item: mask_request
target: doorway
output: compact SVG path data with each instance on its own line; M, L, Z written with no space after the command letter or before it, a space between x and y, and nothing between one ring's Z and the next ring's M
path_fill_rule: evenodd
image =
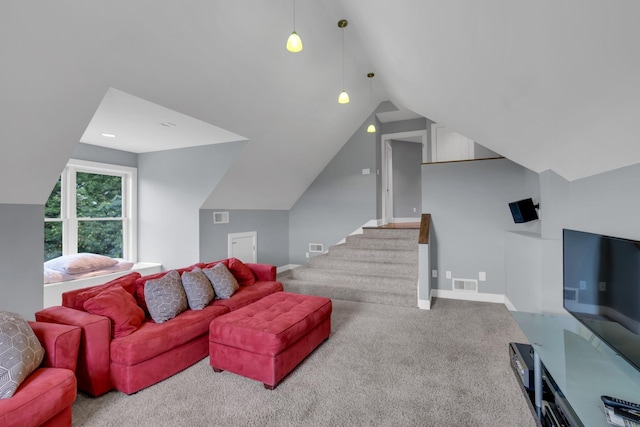
M390 141L404 141L422 144L422 156L421 163L427 162L429 149L426 130L412 131L381 135L381 176L382 180L381 191L381 203L382 201L381 212L382 218L380 219L381 225L387 224L394 221L393 202L393 145ZM417 217L420 217L421 210L417 213Z
M228 257L230 258L234 257L245 263L257 263L257 231L250 231L252 232L234 233L228 234Z

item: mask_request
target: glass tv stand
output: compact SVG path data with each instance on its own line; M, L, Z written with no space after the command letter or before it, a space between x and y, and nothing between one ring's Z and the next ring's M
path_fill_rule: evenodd
M615 352L573 317L569 315L557 315L520 312L511 312L512 315L534 349L534 377L535 399L534 404L539 414L543 403L543 366L574 413L585 427L598 427L611 426L607 421L600 395L607 395L633 402L640 402L640 372Z

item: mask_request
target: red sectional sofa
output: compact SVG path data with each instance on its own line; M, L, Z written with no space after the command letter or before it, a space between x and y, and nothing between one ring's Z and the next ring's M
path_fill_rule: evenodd
M0 426L7 427L46 426L72 426L72 405L77 396L75 372L78 348L81 337L80 329L76 327L29 321L29 324L45 350L45 356L41 365L24 380L11 398L0 399Z
M36 313L36 320L82 327L82 338L78 359L77 373L78 388L94 396L99 396L114 388L129 395L156 383L194 364L208 355L209 338L209 324L214 318L252 303L266 296L283 290L282 284L276 280L276 266L261 264L245 264L255 279L255 283L241 287L228 299L216 299L202 310L187 309L172 319L161 323L154 323L146 310L146 318L136 330L128 335L114 338L111 318L84 311L83 305L87 298L102 292L110 287L119 286L135 296L139 306L144 309L144 287L147 280L158 279L169 272L142 277L139 273L131 273L100 286L71 291L63 294L62 305L47 308ZM205 268L221 262L228 266L229 260L222 260L206 264L200 263L176 271L181 274L196 267Z

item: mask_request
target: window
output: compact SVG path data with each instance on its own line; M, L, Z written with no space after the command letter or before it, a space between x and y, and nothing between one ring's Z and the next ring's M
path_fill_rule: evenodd
M123 258L133 262L137 261L136 187L137 174L135 168L75 160L70 160L55 186L45 206L44 241L44 261L63 255L85 252L96 253L116 258Z

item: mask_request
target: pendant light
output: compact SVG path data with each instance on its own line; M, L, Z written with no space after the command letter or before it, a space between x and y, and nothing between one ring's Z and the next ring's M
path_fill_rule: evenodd
M303 47L301 39L295 30L295 0L293 0L293 31L289 37L286 44L286 49L291 52L296 53L302 51Z
M337 101L341 104L345 104L350 102L349 96L344 87L344 56L344 28L346 28L348 24L348 20L343 19L338 22L338 26L342 31L342 85L343 89L340 93Z
M370 101L372 98L372 78L376 75L372 72L371 72L367 74L368 79L369 77L370 87ZM375 133L376 131L375 122L374 124L375 118L374 121L373 121L368 125L367 130L368 133Z

